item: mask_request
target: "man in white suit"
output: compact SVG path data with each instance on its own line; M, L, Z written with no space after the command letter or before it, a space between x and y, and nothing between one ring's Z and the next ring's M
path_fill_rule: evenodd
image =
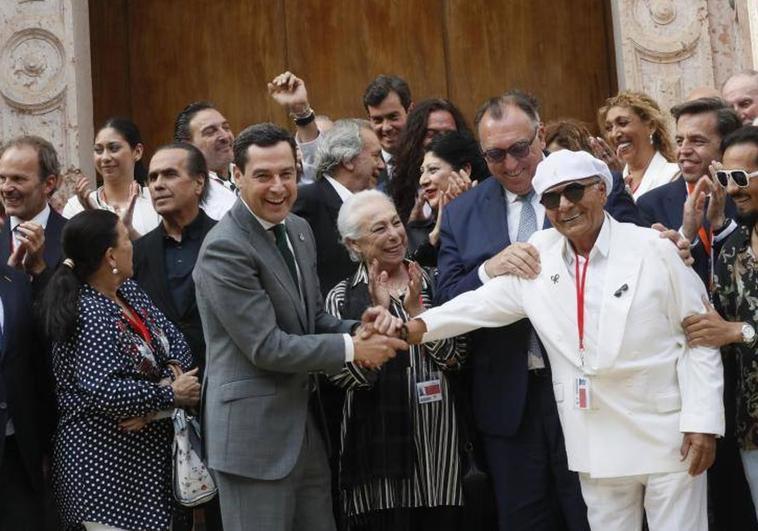
M705 470L714 462L715 437L724 433L722 362L717 349L688 346L680 323L686 316L703 310L704 287L695 273L682 262L673 246L655 231L617 222L602 210L613 179L606 165L585 152L559 151L539 164L533 185L554 228L535 233L530 240L541 256L540 274L532 280L503 275L408 322L405 332L411 342L428 341L461 334L480 327L501 327L528 316L544 344L552 367L554 391L566 442L570 470L578 471L591 527L596 530L641 530L644 507L651 530L707 530Z

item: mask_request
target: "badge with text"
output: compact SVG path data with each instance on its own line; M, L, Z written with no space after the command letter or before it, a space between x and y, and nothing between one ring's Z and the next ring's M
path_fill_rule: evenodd
M441 379L433 379L423 382L419 382L416 384L417 390L417 395L419 404L423 404L440 401L442 400L442 394Z
M580 376L575 378L575 408L581 410L589 410L591 407L591 389L590 380L586 377Z

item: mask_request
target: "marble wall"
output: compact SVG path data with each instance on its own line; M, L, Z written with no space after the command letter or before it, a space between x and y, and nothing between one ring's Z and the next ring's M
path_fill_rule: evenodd
M94 179L91 145L93 136L88 7L87 0L1 0L0 5L0 110L0 139L7 139L20 134L35 134L50 140L57 149L65 176L78 168ZM60 192L67 196L65 189Z
M656 99L665 110L683 100L693 89L705 86L719 88L733 72L747 68L754 68L758 59L758 0L613 0L614 30L619 87L646 92Z

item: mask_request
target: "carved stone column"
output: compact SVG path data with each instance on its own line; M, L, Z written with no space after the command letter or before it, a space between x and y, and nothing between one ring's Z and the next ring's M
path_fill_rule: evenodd
M714 73L708 21L708 6L706 0L614 0L613 5L617 58L617 67L620 88L646 92L660 103L662 108L667 109L679 102L695 87L714 85Z
M65 175L78 167L94 180L91 145L93 136L92 99L88 11L87 0L1 0L0 5L0 113L0 139L7 139L20 134L35 134L48 139L57 149Z
M664 110L680 102L695 88L705 86L719 89L725 80L736 71L758 66L758 2L754 0L612 0L617 66L620 88L646 92L660 103Z

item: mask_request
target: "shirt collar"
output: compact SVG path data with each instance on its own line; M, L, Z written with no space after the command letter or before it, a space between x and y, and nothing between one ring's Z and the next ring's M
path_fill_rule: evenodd
M342 201L343 203L354 194L346 187L338 181L332 177L324 173L324 178L330 183L337 193Z
M182 230L182 242L186 239L197 239L202 236L203 216L203 212L200 208L196 217L187 225ZM173 241L177 241L166 232L164 223L160 224L162 234L164 237Z
M35 217L28 221L36 222L44 228L46 228L49 218L51 211L49 204L46 202L44 207ZM11 232L20 224L26 221L14 216L10 216L10 228Z
M394 166L394 155L388 152L383 149L381 149L381 153L385 164L393 164Z
M597 239L590 253L589 258L590 260L595 257L599 253L602 257L607 258L610 250L610 227L609 216L606 212L604 215L604 221ZM576 255L568 239L564 237L563 255L567 265L572 266Z
M256 215L253 211L240 195L240 200L250 213L262 226L264 230L268 231L277 224L268 221ZM284 220L280 223L285 224L285 220Z

